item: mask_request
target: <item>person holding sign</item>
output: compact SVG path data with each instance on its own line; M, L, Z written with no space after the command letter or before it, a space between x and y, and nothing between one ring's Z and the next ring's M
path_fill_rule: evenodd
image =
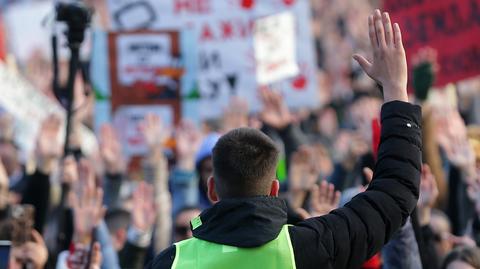
M219 139L213 151L213 176L208 179L208 197L215 204L190 222L194 238L179 242L159 254L151 264L150 268L360 268L363 262L379 251L382 247L405 222L417 203L421 170L421 108L408 103L407 90L407 65L399 25L392 25L388 14L377 10L368 19L370 40L373 51L373 60L369 61L359 54L354 56L367 74L383 86L384 102L382 109L382 129L377 161L372 182L366 191L356 196L346 205L320 217L312 217L294 226L287 226L287 209L284 201L278 198L279 183L275 176L279 152L272 140L257 130L246 128L232 130Z

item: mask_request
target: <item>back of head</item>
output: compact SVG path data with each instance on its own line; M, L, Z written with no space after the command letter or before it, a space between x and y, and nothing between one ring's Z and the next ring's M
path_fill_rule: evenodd
M236 198L256 196L269 194L272 182L275 178L275 175L279 152L273 141L267 136L258 130L250 128L241 128L230 131L220 138L213 150L213 172L215 181L216 191L220 198Z
M443 269L447 269L452 264L456 262L456 263L460 263L467 264L472 267L476 269L480 269L480 249L475 247L459 247L450 252L444 260L442 267Z

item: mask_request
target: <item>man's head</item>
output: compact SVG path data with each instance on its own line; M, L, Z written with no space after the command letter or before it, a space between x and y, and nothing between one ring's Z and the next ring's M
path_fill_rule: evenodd
M275 177L276 168L278 160L279 151L273 141L267 136L258 130L250 128L240 128L231 131L220 138L213 150L213 177L209 179L208 186L208 194L210 199L214 202L226 198L238 198L265 195L277 196L278 192L279 184Z

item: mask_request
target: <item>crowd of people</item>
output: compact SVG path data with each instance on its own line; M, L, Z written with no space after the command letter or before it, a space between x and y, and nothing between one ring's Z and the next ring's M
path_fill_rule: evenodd
M319 90L322 106L314 110L290 110L279 91L262 87L258 93L263 105L259 113L249 113L248 104L240 98L232 98L220 119L204 121L199 127L186 119L172 129L164 125L158 116L149 113L139 126L148 150L135 174L131 172L116 130L108 123L97 134L98 148L90 154L81 151L78 132L80 124L91 125L91 111L74 117L75 122L70 141L70 154L63 156L61 137L61 120L52 114L42 123L36 139L33 157L25 159L20 158L22 149L15 142L15 119L7 112L0 113L0 240L11 240L10 268L144 268L173 243L192 238L191 220L213 205L208 193L208 181L213 171L212 151L222 135L241 127L254 128L269 136L281 151L275 176L279 179L279 197L286 201L288 223L294 225L312 217L322 216L348 203L353 197L366 191L375 173L383 122L380 118L383 101L379 81L371 80L361 68L367 64L356 56L357 64L350 59L354 51L369 51L370 44L363 33L368 33L367 16L378 3L372 1L327 1L312 1L314 34L317 47ZM480 268L480 118L476 113L480 96L480 83L475 79L457 84L453 101L444 94L426 94L418 89L412 89L409 99L423 109L421 121L423 146L419 198L414 211L382 249L363 264L362 268ZM417 55L414 64L430 66L429 72L417 73L413 79L421 80L436 75L435 51L427 49ZM402 167L389 167L392 171Z

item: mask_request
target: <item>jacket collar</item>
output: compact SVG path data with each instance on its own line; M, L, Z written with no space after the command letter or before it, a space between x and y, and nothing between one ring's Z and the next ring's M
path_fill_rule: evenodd
M193 231L193 236L196 238L219 244L248 248L260 246L276 238L287 221L287 208L285 202L279 198L267 196L260 196L256 197L231 199L223 199L208 209L202 212L200 216L200 222L197 218Z

